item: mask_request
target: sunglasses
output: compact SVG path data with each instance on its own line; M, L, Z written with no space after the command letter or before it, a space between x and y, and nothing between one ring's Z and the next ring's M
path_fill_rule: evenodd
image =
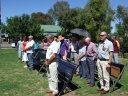
M102 36L106 36L104 35L99 35Z

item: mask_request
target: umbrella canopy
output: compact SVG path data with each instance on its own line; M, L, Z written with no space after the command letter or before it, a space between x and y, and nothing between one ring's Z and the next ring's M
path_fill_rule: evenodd
M70 32L75 34L79 34L78 35L87 37L91 38L90 34L88 34L90 33L85 30L78 28L74 28L76 29L72 29Z

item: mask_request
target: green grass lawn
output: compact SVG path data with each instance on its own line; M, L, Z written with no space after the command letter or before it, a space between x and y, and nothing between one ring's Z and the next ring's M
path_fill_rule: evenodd
M24 64L25 63L18 63L17 55L17 51L13 49L3 49L5 50L1 50L0 57L0 96L47 96L49 95L44 92L48 89L48 82L46 77L42 77L42 74L37 75L38 72L36 70L32 71L26 70L28 69L23 68ZM92 88L88 87L89 86L83 83L86 82L86 79L81 79L78 77L74 77L73 80L73 82L77 84L81 88L74 90L73 94L67 93L70 95L64 95L67 96L102 96L101 94L96 91L97 87L97 82L99 81L96 82L96 86ZM124 96L128 96L128 66L127 66L124 73L121 81L119 82L122 86L121 88L111 93L106 94L105 96ZM128 65L128 62L126 58L124 59L120 58L120 62ZM127 54L126 56L128 56Z

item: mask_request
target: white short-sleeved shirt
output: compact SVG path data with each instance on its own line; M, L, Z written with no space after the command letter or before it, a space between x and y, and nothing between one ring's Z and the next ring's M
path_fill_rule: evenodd
M99 43L98 50L98 58L103 59L109 59L109 53L113 51L114 51L113 45L112 42L107 39L106 38L105 42L101 43ZM103 51L103 45L105 49Z
M32 40L28 42L25 48L26 48L30 46L32 47L30 49L25 52L28 53L33 53L34 51L34 42L35 44L34 40Z
M86 53L86 46L83 46L83 47L79 49L79 56L80 56L84 53ZM86 59L85 55L83 58L82 57L80 61L85 61Z
M58 54L59 52L60 47L59 47L57 42L55 41L53 41L47 49L46 55L46 59L50 59L51 57L54 53Z

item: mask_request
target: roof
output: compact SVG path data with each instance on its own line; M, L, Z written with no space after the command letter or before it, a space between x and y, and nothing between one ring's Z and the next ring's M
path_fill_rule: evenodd
M55 25L41 25L41 29L44 29L44 35L48 33L52 33L56 34L57 32L62 30L63 29L59 26Z

